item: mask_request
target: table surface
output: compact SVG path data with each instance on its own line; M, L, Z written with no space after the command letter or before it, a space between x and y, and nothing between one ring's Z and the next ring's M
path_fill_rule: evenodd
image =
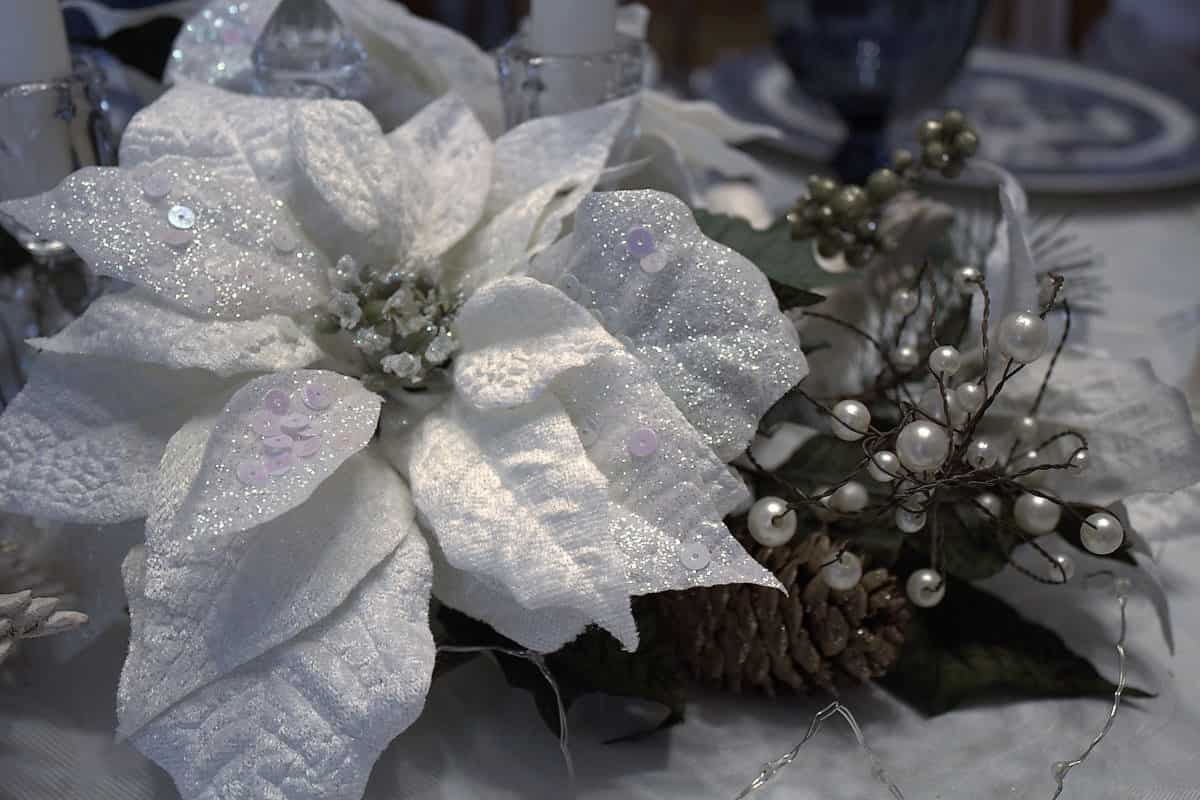
M1177 650L1169 655L1148 601L1136 596L1129 608L1132 681L1158 690L1158 697L1127 706L1092 760L1071 774L1064 797L1070 800L1200 800L1200 539L1191 528L1200 517L1200 486L1168 498L1147 496L1132 503L1133 518L1150 541L1172 602ZM1051 762L1076 756L1105 719L1107 700L1030 701L971 708L927 720L876 688L864 687L843 698L905 797L987 800L1052 797ZM1161 378L1187 388L1200 338L1200 189L1130 196L1033 200L1034 211L1072 211L1076 233L1104 255L1102 273L1111 290L1104 312L1086 325L1086 343L1119 358L1150 357ZM693 704L683 725L635 744L606 745L604 741L644 724L646 709L607 698L585 698L571 711L571 736L580 797L592 800L732 799L766 761L792 747L824 700L776 700L707 695ZM556 741L540 723L527 694L508 690L494 665L481 659L439 681L419 722L391 745L373 774L367 796L375 800L455 800L568 797L565 772ZM126 632L114 628L73 661L41 670L36 685L0 697L0 798L76 800L170 800L177 797L168 777L126 745L112 743L114 693ZM1080 587L1050 589L1003 574L988 584L1031 616L1037 616L1114 678L1117 609L1110 595ZM872 778L845 725L832 720L773 787L754 796L779 800L833 800L889 797ZM798 188L801 171L788 167L767 192L775 205L785 204Z

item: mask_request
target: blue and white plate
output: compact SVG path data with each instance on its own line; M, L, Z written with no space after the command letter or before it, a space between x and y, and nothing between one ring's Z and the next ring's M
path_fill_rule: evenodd
M1118 192L1158 189L1200 181L1200 124L1189 109L1167 96L1134 82L1071 63L978 47L969 56L965 70L948 92L944 105L963 108L981 133L982 155L1011 169L1031 191L1073 193ZM829 110L800 94L787 67L773 55L766 52L724 60L693 77L694 88L739 117L780 127L785 136L774 143L801 157L823 160L830 158L843 134L843 126ZM897 123L890 135L895 146L914 147L912 120Z

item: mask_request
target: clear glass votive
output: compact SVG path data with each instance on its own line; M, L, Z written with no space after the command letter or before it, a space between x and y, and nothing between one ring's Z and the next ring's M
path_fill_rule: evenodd
M538 53L529 49L526 34L518 33L496 53L506 126L510 129L530 119L561 114L597 106L609 101L634 95L642 89L646 51L646 44L638 39L618 34L616 48L606 52L582 55L554 55Z

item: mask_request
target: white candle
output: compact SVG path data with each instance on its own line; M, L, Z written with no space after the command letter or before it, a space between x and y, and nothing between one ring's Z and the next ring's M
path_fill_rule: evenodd
M530 48L535 52L550 55L585 55L612 51L616 46L616 0L533 0L528 31Z
M63 18L58 0L0 0L0 86L58 79L70 75L71 67Z

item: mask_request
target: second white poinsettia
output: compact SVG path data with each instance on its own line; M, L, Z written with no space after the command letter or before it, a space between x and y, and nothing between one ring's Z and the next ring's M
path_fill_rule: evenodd
M493 142L462 101L444 97L386 137L366 110L352 103L255 99L184 85L141 114L124 136L121 168L82 170L51 193L2 208L31 229L69 242L95 269L134 285L102 299L43 349L28 387L0 418L0 504L9 509L78 522L113 524L146 517L145 542L124 564L133 635L119 693L120 733L169 770L186 798L279 796L291 800L359 796L378 753L420 714L436 653L427 618L430 592L532 649L552 651L595 623L636 648L631 595L726 582L776 583L726 532L721 516L745 500L745 489L725 464L746 446L762 413L807 371L794 332L755 266L700 234L686 206L654 191L590 194L632 109L622 104L526 124ZM571 235L555 241L572 213Z

